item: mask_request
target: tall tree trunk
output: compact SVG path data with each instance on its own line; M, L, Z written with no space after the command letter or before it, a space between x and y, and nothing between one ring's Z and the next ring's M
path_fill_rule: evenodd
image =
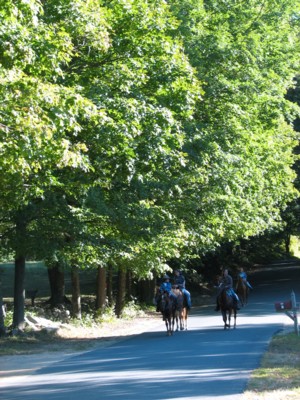
M153 304L153 300L155 293L155 279L151 279L153 280L145 280L139 281L138 288L138 297L141 302L149 304Z
M290 247L291 237L287 232L285 235L285 250L286 256L289 256L290 252Z
M134 294L134 287L132 275L131 271L127 271L126 278L126 298L128 301L132 300L133 297L135 297Z
M106 303L106 269L100 266L98 266L97 277L96 299L96 310L100 312L101 315L105 309Z
M107 285L107 291L108 303L110 307L112 306L114 302L113 295L113 269L111 264L109 264L108 267Z
M76 266L72 266L71 272L72 292L72 311L73 317L78 318L76 319L81 319L81 306L80 285L80 281L79 276L78 269Z
M25 219L26 213L22 210L17 211L16 219L15 232L17 247L16 246L15 263L14 290L14 301L13 324L13 330L23 330L25 325L25 319L24 321L25 314L24 310L25 304L25 272L26 250L26 238L27 234L26 217Z
M24 282L25 280L25 256L20 256L15 259L15 268L14 291L14 301L13 324L13 328L19 330L23 330L25 325L24 316L25 294Z
M56 306L64 304L65 300L65 290L64 277L64 273L59 267L58 262L55 266L51 267L48 268L48 274L51 293L51 295L50 302L52 307L56 307Z
M115 312L118 318L120 318L125 305L126 291L126 271L125 269L120 267L118 273L118 289L117 293L116 302Z

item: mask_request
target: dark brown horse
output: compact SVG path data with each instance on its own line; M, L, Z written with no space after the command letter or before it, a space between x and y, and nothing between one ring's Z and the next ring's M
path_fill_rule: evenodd
M233 328L236 328L237 307L237 303L234 300L231 294L224 288L221 292L219 296L219 303L224 323L224 329L230 329L231 320L232 314L234 318L234 323Z
M167 336L169 336L173 335L175 322L176 308L176 300L175 296L171 294L166 291L162 293L159 291L157 291L155 298L157 306L157 311L159 311L162 313L163 321L165 321L165 323L167 331Z
M242 306L246 305L248 302L249 288L247 284L243 278L239 276L238 279L236 287L236 292L240 300Z
M176 298L166 291L165 291L162 296L162 303L161 301L162 307L162 311L163 319L165 322L166 327L167 331L167 335L169 336L173 335L174 329L175 318L176 302Z

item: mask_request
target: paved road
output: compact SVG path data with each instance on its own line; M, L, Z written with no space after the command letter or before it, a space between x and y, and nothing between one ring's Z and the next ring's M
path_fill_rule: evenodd
M151 331L116 344L110 347L94 350L75 356L41 369L35 373L26 377L7 378L2 381L3 386L0 390L0 399L5 400L96 400L104 399L161 400L168 399L234 400L239 399L244 390L251 371L257 367L272 335L286 324L293 328L293 323L285 314L277 314L274 310L274 302L289 299L291 290L295 291L297 299L300 299L300 267L287 266L284 270L281 264L273 269L255 273L250 279L255 289L252 293L247 307L240 311L237 322L237 330L224 331L221 315L213 311L213 305L194 310L189 320L189 331L179 332L172 337L166 337L163 323L156 326Z

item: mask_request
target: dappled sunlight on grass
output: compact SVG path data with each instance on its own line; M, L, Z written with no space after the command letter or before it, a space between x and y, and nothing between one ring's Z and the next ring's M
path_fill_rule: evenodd
M280 389L288 389L296 387L300 387L300 376L298 368L284 367L278 368L262 368L255 372L252 376L252 380L251 387L254 391L264 389L262 390L269 389L275 390Z
M262 360L261 367L253 372L247 390L243 395L242 400L296 400L300 399L300 337L293 333L282 335L275 336L271 342L268 350L265 354Z
M299 400L300 398L300 388L298 388L294 390L274 390L258 393L250 391L245 392L241 398L241 400Z

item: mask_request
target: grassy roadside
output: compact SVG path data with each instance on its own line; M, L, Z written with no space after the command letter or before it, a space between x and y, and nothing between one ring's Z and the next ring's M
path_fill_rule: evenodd
M7 337L0 337L0 364L1 362L1 356L15 356L35 354L39 354L49 352L61 352L65 353L83 351L88 349L99 343L99 339L91 338L69 338L63 337L53 332L39 331L41 332L26 332L22 335Z
M274 336L271 341L268 350L263 356L260 368L254 371L248 384L247 389L241 400L300 400L300 337L293 333L287 334Z
M53 352L70 353L87 350L97 346L105 346L123 337L128 337L132 335L138 334L148 329L160 320L160 315L150 309L148 310L135 312L131 315L123 318L116 318L109 317L107 320L97 321L92 320L76 321L71 320L67 323L63 323L58 328L52 329L42 329L35 331L30 328L26 328L23 332L15 336L10 336L0 337L0 364L1 362L1 356L17 355L16 356Z

